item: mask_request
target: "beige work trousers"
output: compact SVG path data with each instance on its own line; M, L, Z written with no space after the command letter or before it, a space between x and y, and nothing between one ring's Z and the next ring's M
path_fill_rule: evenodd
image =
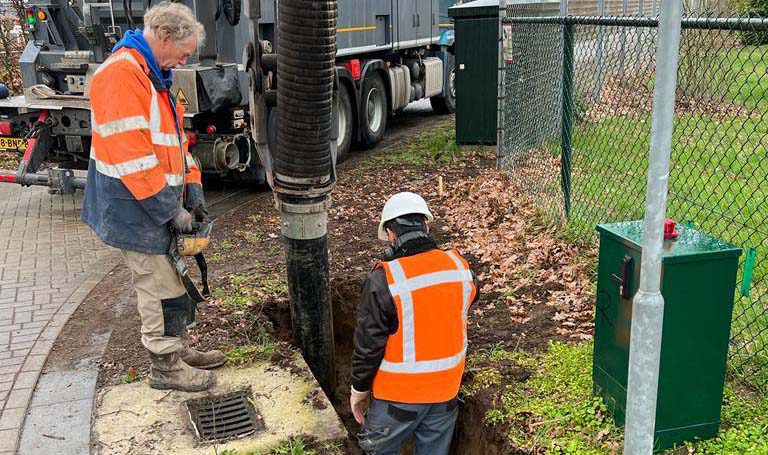
M163 301L178 299L182 296L186 296L186 290L166 255L150 254L127 250L120 250L131 271L133 283L138 299L138 309L141 321L142 344L151 352L157 355L168 354L182 349L182 343L177 333L173 336L167 336L166 323L163 308Z

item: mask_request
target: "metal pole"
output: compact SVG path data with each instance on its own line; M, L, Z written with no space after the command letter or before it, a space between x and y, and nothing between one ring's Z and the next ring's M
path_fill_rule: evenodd
M559 12L560 16L566 16L568 11L568 0L560 0L560 5Z
M652 119L652 132L647 183L647 196L640 278L640 288L633 301L627 396L627 411L624 455L645 455L653 452L660 355L664 308L664 301L660 289L663 236L663 229L666 207L674 117L674 110L682 11L681 0L665 0L662 4L659 26L659 34L656 57L656 75Z
M505 90L505 72L504 47L505 43L504 30L504 20L507 16L506 0L499 0L499 39L498 52L497 95L497 136L496 140L497 156L497 167L501 169L501 161L504 143L503 144L504 136L503 132L504 124L504 118L503 113Z
M621 28L620 45L620 73L622 80L625 74L626 52L627 31L625 27ZM628 16L628 0L623 0L622 7L622 16Z
M599 98L602 86L603 60L604 59L603 52L604 43L605 27L600 24L597 31L597 54L596 59L595 82L595 86L592 95L593 99L597 100ZM605 16L605 0L598 0L598 16Z
M636 27L636 54L635 69L637 72L640 68L642 59L642 40L643 28ZM638 16L644 16L644 0L638 0Z
M561 185L563 193L564 202L564 206L566 217L570 217L571 209L571 169L572 147L573 105L573 65L575 25L571 24L567 24L563 26L563 75L562 98L562 120L561 143Z

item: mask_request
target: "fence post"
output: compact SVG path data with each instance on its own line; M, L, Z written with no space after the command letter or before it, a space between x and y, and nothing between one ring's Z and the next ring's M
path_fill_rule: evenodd
M505 80L506 74L505 70L504 47L505 43L504 28L504 20L507 16L506 0L499 0L499 28L498 32L499 36L498 50L497 93L497 134L496 140L497 162L497 168L501 168L502 164L501 159L504 152L504 133L503 129L504 123L504 108L505 86Z
M604 51L605 26L599 24L597 31L597 42L595 80L595 84L592 96L595 100L599 99L602 86ZM597 4L598 10L598 16L605 16L605 0L598 0Z
M562 119L561 142L561 185L563 193L565 214L566 218L570 217L571 209L571 172L572 142L574 110L573 95L573 66L575 25L565 22L563 30L563 67L562 90Z
M620 44L620 53L619 72L623 80L625 74L626 56L627 32L627 27L621 27ZM622 5L622 16L627 16L628 14L629 0L623 0Z
M639 71L641 65L642 55L642 37L643 29L640 27L636 27L636 52L635 71ZM642 18L644 15L644 0L638 0L638 15Z
M660 290L663 238L663 226L665 217L674 121L674 111L682 10L681 0L664 0L661 5L656 56L656 83L654 89L652 120L652 134L649 158L643 245L640 276L640 288L633 300L630 343L624 455L649 455L653 452L664 305L664 300Z

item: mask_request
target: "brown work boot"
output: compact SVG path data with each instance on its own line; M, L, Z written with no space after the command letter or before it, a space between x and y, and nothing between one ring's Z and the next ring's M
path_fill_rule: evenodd
M192 367L206 370L216 368L225 364L227 360L224 354L219 350L215 350L203 352L195 349L190 346L190 340L188 334L184 333L180 338L183 346L183 348L180 352L181 358L185 363Z
M182 360L178 351L170 354L160 355L150 353L151 366L149 377L149 384L151 388L163 390L172 389L190 392L197 392L205 390L212 386L215 382L215 375L211 372L191 367Z
M180 352L182 361L192 367L204 370L216 368L225 364L227 360L225 356L221 351L217 350L202 352L190 347L185 347Z

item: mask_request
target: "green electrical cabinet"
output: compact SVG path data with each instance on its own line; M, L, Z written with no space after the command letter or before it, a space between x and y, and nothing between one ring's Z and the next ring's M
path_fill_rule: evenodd
M718 433L736 278L740 249L689 227L678 226L679 238L664 240L661 290L665 301L655 429L655 450L662 450L683 442L713 437ZM600 238L595 324L593 379L595 394L601 397L612 412L616 425L623 425L625 420L632 300L639 287L640 262L643 238L643 223L638 221L597 225Z
M497 140L497 110L500 33L500 9L498 0L478 0L448 8L448 14L454 20L455 40L454 48L455 52L456 122L456 143L461 144L474 144L495 145Z

